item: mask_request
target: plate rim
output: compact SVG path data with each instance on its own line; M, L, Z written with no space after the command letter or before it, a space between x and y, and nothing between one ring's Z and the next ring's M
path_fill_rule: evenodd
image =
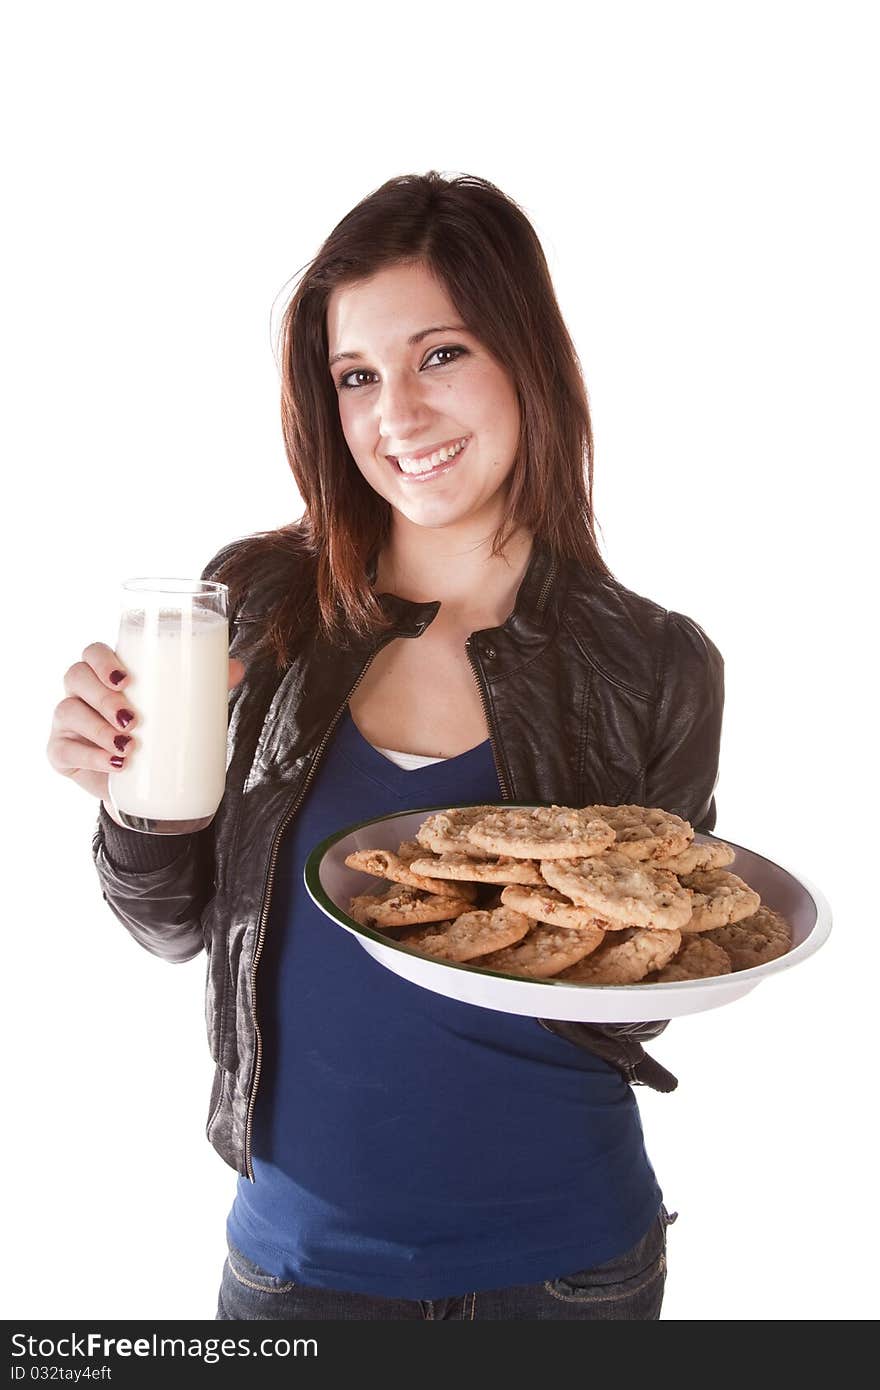
M485 969L474 963L450 961L432 957L357 922L332 901L320 882L319 871L324 858L338 841L361 829L406 816L427 815L449 809L449 802L432 806L396 811L351 824L320 841L307 856L303 872L305 886L314 903L334 921L357 937L364 937L387 949L400 952L424 962L458 970L492 980L576 990L584 995L591 991L632 993L636 989L647 998L647 991L656 989L695 990L725 990L733 978L755 983L805 960L826 944L832 925L830 905L820 890L800 874L759 852L710 832L694 831L708 841L719 841L753 855L785 873L808 892L816 907L816 922L806 939L782 957L726 975L681 981L651 982L647 985L619 984L587 985L556 978L528 978ZM504 802L501 809L528 809L547 806L550 802ZM462 808L489 804L480 800L456 803Z

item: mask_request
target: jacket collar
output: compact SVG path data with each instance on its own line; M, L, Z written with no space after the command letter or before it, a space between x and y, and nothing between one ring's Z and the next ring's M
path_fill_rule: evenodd
M558 568L558 564L546 543L534 536L528 564L517 592L514 608L507 622L514 629L543 625ZM441 601L418 603L387 593L376 596L383 609L395 621L394 636L420 636L434 619L441 606ZM375 581L378 558L374 556L368 565L367 576L371 584Z

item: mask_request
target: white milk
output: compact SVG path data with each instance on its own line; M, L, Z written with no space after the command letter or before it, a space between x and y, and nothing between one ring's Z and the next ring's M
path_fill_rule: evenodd
M204 609L147 608L122 614L116 651L130 678L120 698L138 717L130 727L132 741L125 750L125 767L109 775L110 797L118 809L130 815L160 821L190 820L214 815L225 789L228 694L228 624L224 616Z

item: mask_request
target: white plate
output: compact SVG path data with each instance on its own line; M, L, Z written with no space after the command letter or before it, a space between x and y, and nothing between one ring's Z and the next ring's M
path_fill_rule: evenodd
M745 995L763 981L802 962L824 944L831 930L831 909L821 893L800 876L753 851L731 844L737 856L729 868L757 891L763 904L781 913L792 926L794 947L785 956L759 966L710 979L626 986L592 986L557 980L527 980L481 969L478 962L462 964L431 959L353 920L345 910L353 895L382 891L382 880L345 866L345 856L358 849L397 849L401 842L412 838L427 815L446 809L446 804L395 814L347 827L318 845L308 857L304 873L306 887L315 904L332 920L353 934L362 946L380 964L420 987L470 1004L519 1015L589 1022L626 1022L665 1019L716 1008ZM717 837L697 833L696 842L710 841Z

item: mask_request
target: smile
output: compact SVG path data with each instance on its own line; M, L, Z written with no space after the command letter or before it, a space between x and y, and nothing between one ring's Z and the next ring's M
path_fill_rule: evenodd
M414 458L388 456L401 474L414 480L419 480L447 472L455 463L468 444L470 436L456 440L427 456Z

